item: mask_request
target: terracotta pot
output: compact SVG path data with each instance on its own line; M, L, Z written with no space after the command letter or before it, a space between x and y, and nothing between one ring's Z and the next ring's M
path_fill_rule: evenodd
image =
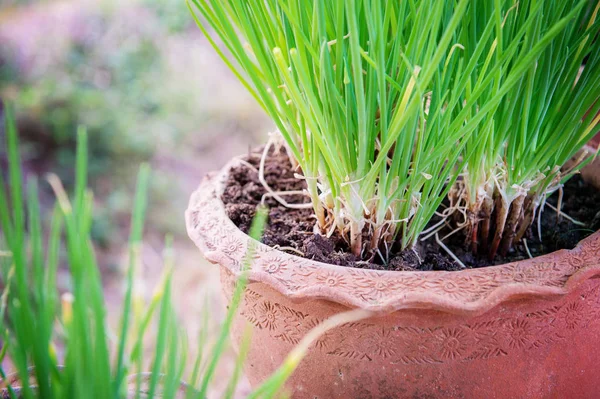
M574 250L563 250L529 260L491 267L453 272L385 272L336 266L303 259L259 244L250 273L250 281L232 333L237 341L248 322L255 326L246 371L251 384L258 384L279 366L286 355L306 332L333 314L352 308L369 309L377 314L370 319L341 326L325 334L313 345L287 385L294 398L450 398L597 398L600 394L600 278L600 231L583 240ZM229 164L220 173L207 176L192 197L186 215L188 233L209 262L219 264L225 296L230 296L250 239L229 220L220 199L226 175L233 164ZM600 177L600 164L593 173L586 171Z

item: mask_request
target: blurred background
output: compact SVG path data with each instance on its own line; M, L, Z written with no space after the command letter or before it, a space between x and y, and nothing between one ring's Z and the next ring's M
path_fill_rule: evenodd
M174 301L192 344L200 327L203 311L208 310L210 327L216 330L223 317L225 308L220 295L217 268L205 262L186 235L183 215L190 195L207 172L220 168L233 156L243 153L263 140L272 125L214 52L195 25L183 0L0 0L0 100L12 102L17 112L23 162L28 176L57 173L68 189L73 183L76 129L85 125L90 137L90 185L95 194L94 240L103 277L111 324L116 325L123 293L123 275L127 254L126 244L136 175L141 162L149 162L153 170L149 211L142 254L144 275L136 283L150 297L162 271L162 251L165 234L172 233L177 258L174 276ZM43 203L49 217L53 196L47 184L43 186ZM231 350L218 371L228 378L233 364ZM0 169L5 168L4 138L0 136ZM69 289L68 276L59 281L63 290ZM248 384L243 383L238 396L242 396ZM219 392L224 387L216 385L213 389Z
M22 157L27 175L57 173L68 189L73 184L75 139L78 125L88 128L90 143L90 185L95 195L94 240L104 281L109 312L116 326L123 291L123 275L127 252L126 247L136 175L141 162L149 162L153 170L149 210L143 252L143 277L137 283L149 297L161 274L163 241L166 234L173 234L177 259L174 277L174 300L192 343L200 326L202 312L208 307L210 324L216 329L225 313L219 290L217 267L207 264L186 235L183 215L190 195L206 172L220 168L233 156L243 153L262 139L272 127L266 117L213 51L196 26L183 0L68 0L64 1L0 0L0 99L14 104L20 133ZM54 200L49 185L42 184L44 205L48 217ZM0 169L5 167L4 138L0 137ZM231 365L226 360L219 371L228 376ZM60 287L67 290L69 282L65 273Z

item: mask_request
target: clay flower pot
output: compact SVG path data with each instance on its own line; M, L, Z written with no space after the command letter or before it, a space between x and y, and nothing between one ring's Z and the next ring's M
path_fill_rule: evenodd
M600 357L600 232L595 232L572 250L563 250L528 260L497 266L453 272L387 272L336 266L312 261L259 245L249 275L250 281L232 333L238 341L247 322L255 326L245 372L252 384L258 384L279 366L286 355L306 332L333 314L352 308L361 308L376 312L372 318L341 326L325 334L313 345L287 385L294 398L367 398L430 397L481 398L598 398L600 383L598 364ZM188 233L207 259L220 266L222 284L226 296L230 296L250 239L229 220L220 199L226 176L234 161L218 173L207 176L192 197L186 215ZM600 163L585 170L584 176L600 176Z

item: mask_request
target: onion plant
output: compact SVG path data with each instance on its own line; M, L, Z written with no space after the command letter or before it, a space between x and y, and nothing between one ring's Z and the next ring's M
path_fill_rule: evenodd
M400 250L414 248L420 235L454 184L464 165L471 170L487 159L487 142L480 141L481 133L492 126L508 135L516 134L511 123L520 119L508 111L516 108L514 100L523 92L534 94L530 83L540 59L547 59L546 74L559 63L552 61L558 52L573 55L573 49L561 49L565 36L580 48L579 60L586 51L586 42L577 41L574 25L581 22L585 1L550 2L501 0L489 1L385 0L187 0L200 28L225 62L273 120L300 175L305 180L316 219L315 231L325 235L338 234L345 239L356 256L371 260L377 256L386 261L393 245ZM532 107L545 120L545 108ZM593 78L585 75L579 86ZM544 101L536 99L533 105L539 107ZM277 198L286 205L283 192ZM535 123L532 117L523 130ZM553 121L547 120L546 128L551 129ZM550 92L552 77L547 77ZM570 58L572 69L576 61Z
M580 169L590 158L584 153L568 167L563 167L596 133L600 107L600 42L597 38L600 26L596 20L600 2L561 1L519 2L497 23L502 34L496 44L495 59L501 59L508 49L506 43L525 26L527 31L517 52L517 58L526 56L542 40L546 30L556 26L566 16L575 12L575 17L566 28L561 30L528 67L525 73L477 129L477 133L467 139L465 149L467 165L451 196L455 209L464 209L465 218L458 226L466 228L468 238L475 252L487 253L492 259L498 250L505 254L513 244L524 236L549 194L560 188L562 183ZM510 76L510 70L518 65L512 62L505 65L505 71L498 71L491 92L485 93L479 106L488 102L485 96L493 96L498 87ZM464 32L465 51L473 51L479 32ZM533 24L523 24L524 12L535 7L541 8ZM481 8L477 11L485 15L494 15L494 10ZM473 80L479 79L477 74L486 73L483 68L472 75ZM472 106L472 113L478 110Z

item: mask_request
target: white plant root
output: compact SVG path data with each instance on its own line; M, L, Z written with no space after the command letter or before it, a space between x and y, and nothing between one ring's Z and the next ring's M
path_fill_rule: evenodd
M467 268L465 264L444 244L439 238L438 232L437 234L436 232L435 237L436 241L440 247L446 251L453 259L456 262L461 266L461 268L465 269Z
M546 203L546 205L556 212L559 217L563 217L565 218L574 224L580 226L586 226L586 224L571 217L567 214L563 212L558 207L554 207L554 206L548 203Z
M265 163L268 152L275 142L271 136L266 144L261 157L259 166L258 175L259 180L267 192L262 198L261 202L264 203L265 197L272 197L285 207L292 209L305 209L312 208L312 203L298 204L291 204L286 201L281 195L296 195L300 194L305 195L307 194L303 191L275 191L269 186L264 177L264 173Z

